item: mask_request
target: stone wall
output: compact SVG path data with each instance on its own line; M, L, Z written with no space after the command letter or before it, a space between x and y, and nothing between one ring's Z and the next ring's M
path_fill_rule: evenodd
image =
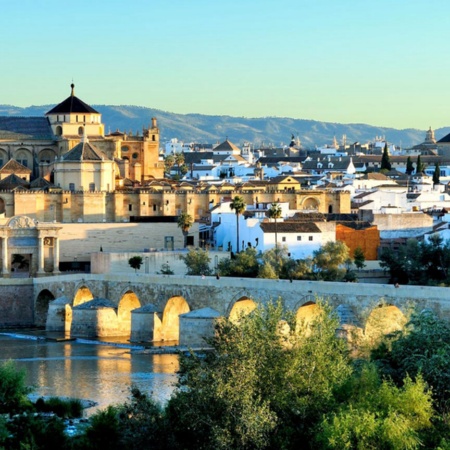
M14 280L10 279L2 279L0 286L0 326L3 328L12 328L33 326L34 322L34 303L35 299L33 293L33 279Z
M186 265L180 257L187 254L187 250L176 252L135 252L121 253L101 252L91 253L91 273L96 274L106 273L127 274L132 274L136 272L129 265L128 260L134 256L141 256L143 260L141 268L137 273L141 275L157 275L162 269L162 264L167 264L174 273L174 275L185 275L187 271ZM209 251L210 260L210 267L213 273L219 261L230 256L229 252Z
M174 236L174 249L182 249L184 245L184 237L176 223L123 223L119 224L111 223L105 223L89 224L85 223L67 224L57 224L63 227L60 231L60 262L72 262L75 258L79 261L90 261L92 252L111 252L115 253L124 252L133 253L132 257L137 253L143 253L145 249L164 249L166 236ZM194 236L194 244L198 246L198 223L194 223L189 234Z

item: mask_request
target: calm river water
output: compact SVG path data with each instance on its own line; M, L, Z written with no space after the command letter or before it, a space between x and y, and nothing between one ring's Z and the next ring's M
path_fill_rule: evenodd
M25 369L27 374L27 383L35 387L33 394L40 396L62 396L96 401L99 405L86 411L86 416L111 404L122 403L129 399L130 387L135 384L142 392L150 394L158 402L163 403L169 399L177 379L178 355L151 354L139 352L139 347L126 348L120 344L108 345L100 343L81 343L77 341L69 341L59 342L40 339L36 340L33 336L19 337L24 336L20 332L16 335L0 333L0 362L10 359L16 361L17 367Z

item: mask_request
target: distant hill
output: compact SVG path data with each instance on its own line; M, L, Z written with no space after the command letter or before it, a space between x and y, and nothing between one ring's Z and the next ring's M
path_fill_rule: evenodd
M376 136L385 136L388 141L406 148L423 142L425 138L425 130L409 129L400 130L392 128L377 127L365 124L342 124L299 119L273 117L253 118L222 116L215 116L196 114L178 114L150 108L125 105L118 106L104 105L91 105L102 114L102 119L108 133L116 130L138 132L142 133L142 128L149 125L152 117L156 117L161 131L161 143L173 138L187 142L210 143L221 142L227 138L238 146L247 141L257 145L271 145L278 146L289 143L292 134L299 137L304 147L310 148L331 144L335 135L340 143L344 134L348 143L373 141ZM55 105L32 106L23 108L9 105L0 105L0 116L42 116ZM450 126L434 131L438 140L450 132Z

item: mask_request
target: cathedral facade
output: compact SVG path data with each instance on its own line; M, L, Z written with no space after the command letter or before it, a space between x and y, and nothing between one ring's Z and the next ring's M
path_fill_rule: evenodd
M143 183L156 178L163 178L164 164L159 159L159 131L156 119L152 117L150 127L144 128L142 136L132 136L118 132L105 135L105 127L99 112L75 96L75 88L72 83L70 96L46 113L44 117L0 117L0 167L5 165L9 160L14 160L31 171L31 178L35 181L41 178L64 190L80 191L89 190L114 191L121 179L131 179ZM89 158L93 153L79 155L79 168L72 153L70 160L64 156L82 142L89 142L94 151L95 167L87 167L93 163ZM109 183L104 182L100 184L94 182L90 176L85 181L80 174L98 169L104 172L104 179L108 178ZM79 172L78 176L67 176L75 170Z

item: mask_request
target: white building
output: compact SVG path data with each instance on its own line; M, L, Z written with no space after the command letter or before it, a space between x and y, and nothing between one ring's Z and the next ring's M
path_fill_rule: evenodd
M172 138L172 139L167 142L166 141L164 153L165 155L190 152L192 151L192 144L185 143L181 141L180 140L179 142L177 138Z
M290 218L296 212L289 209L289 203L280 203L282 217L276 220L268 218L267 212L272 203L258 203L258 205L250 205L244 214L239 216L239 250L251 247L263 252L274 248L277 240L279 246L286 246L291 257L295 259L304 259L312 256L313 252L329 241L335 241L336 230L334 222L322 222L318 223L295 221ZM230 207L231 202L223 202L211 210L211 221L213 225L213 237L215 245L227 251L237 251L237 226L236 215Z

